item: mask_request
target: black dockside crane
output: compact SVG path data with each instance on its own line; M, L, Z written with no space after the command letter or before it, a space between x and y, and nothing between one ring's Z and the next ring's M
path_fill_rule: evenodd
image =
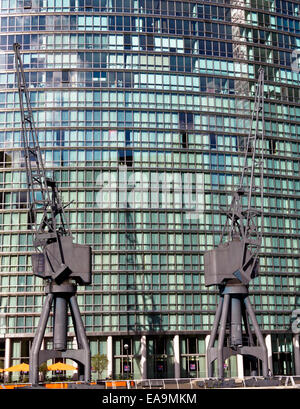
M232 355L239 355L249 356L254 367L253 375L256 374L256 357L262 361L262 376L268 376L268 362L267 349L254 312L249 299L248 285L251 280L257 276L259 264L259 252L261 247L263 226L263 191L264 183L263 179L264 159L264 69L260 68L249 132L245 146L244 164L240 178L239 185L234 193L229 207L226 211L226 222L221 233L221 242L218 247L205 253L204 258L205 286L217 285L219 289L219 301L207 349L207 358L208 376L213 377L213 364L216 359L218 378L224 378L224 361ZM255 344L251 330L249 318L252 322L258 345ZM229 329L229 342L225 342L227 329ZM260 207L252 207L255 200L260 203ZM246 335L243 335L243 323ZM260 178L255 178L256 174Z
M53 177L49 177L45 169L34 120L20 52L20 45L16 42L13 46L14 50L22 128L21 132L27 181L29 208L29 226L33 231L33 245L37 252L32 255L32 266L34 275L43 278L47 283L45 289L46 296L30 352L30 361L29 382L33 385L38 385L39 367L41 363L53 358L69 358L78 363L78 371L79 379L87 383L91 380L91 361L89 345L76 297L77 284L82 285L87 285L91 283L91 247L87 245L74 243L72 235L56 183ZM52 306L53 306L53 348L41 350L41 347ZM68 349L67 344L68 320L68 306L71 313L78 349Z

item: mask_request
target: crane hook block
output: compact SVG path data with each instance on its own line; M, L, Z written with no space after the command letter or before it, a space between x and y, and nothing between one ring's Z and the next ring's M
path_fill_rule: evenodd
M87 285L91 283L91 247L87 245L73 243L73 240L71 236L61 236L58 241L53 242L46 245L43 253L37 253L32 255L32 259L33 273L41 278L54 280L58 284L60 284L68 278L74 279L79 285Z

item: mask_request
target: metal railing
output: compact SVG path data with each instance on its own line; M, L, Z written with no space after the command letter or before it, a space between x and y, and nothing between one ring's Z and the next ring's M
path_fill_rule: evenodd
M238 378L227 378L223 379L217 378L180 378L131 380L119 380L103 381L105 389L117 389L121 388L132 389L198 389L221 388L237 388L260 387L266 388L267 387L277 387L281 388L285 387L294 388L300 388L300 376L276 376L268 378L265 378L261 376L248 376L250 377Z
M289 376L283 375L281 376L274 376L269 378L265 378L261 376L252 376L241 378L226 378L222 379L218 378L175 378L157 379L113 380L107 380L91 382L90 385L80 381L66 382L46 382L38 384L41 387L56 389L76 389L92 387L102 389L137 389L141 390L162 389L166 390L191 389L197 390L206 389L231 388L237 389L256 388L277 388L300 389L300 376ZM32 385L28 383L5 384L0 384L0 389L11 389L23 387L30 388Z

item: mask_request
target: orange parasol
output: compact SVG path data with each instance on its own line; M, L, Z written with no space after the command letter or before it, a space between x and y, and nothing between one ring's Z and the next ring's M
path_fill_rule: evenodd
M12 372L28 372L29 370L29 365L25 363L21 363L14 366L12 366L3 370L3 371Z
M57 363L50 365L46 368L50 371L61 370L76 370L77 368L71 365L60 362L57 362Z

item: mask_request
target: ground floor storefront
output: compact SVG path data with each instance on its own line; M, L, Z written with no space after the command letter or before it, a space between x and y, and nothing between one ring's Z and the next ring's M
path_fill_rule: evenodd
M92 367L92 379L102 378L125 379L196 378L202 378L207 377L206 350L209 339L209 334L194 335L176 334L170 334L149 335L128 335L88 336L92 357L96 355L104 355L106 359L105 369L100 371ZM268 352L268 365L273 375L300 375L299 334L280 333L264 334L264 336ZM0 339L0 368L7 368L21 362L29 363L29 352L33 338L18 336L6 336ZM247 356L235 355L224 362L224 377L242 377L251 375L253 367L253 359ZM51 373L54 377L58 375L70 380L76 378L76 371L67 371L62 374ZM20 373L7 373L3 372L2 378L9 376L11 380L20 380ZM68 349L77 349L75 337L68 337ZM52 339L46 337L43 343L43 348L52 349ZM67 359L66 362L76 366L75 362ZM258 364L258 375L261 375L261 366Z

